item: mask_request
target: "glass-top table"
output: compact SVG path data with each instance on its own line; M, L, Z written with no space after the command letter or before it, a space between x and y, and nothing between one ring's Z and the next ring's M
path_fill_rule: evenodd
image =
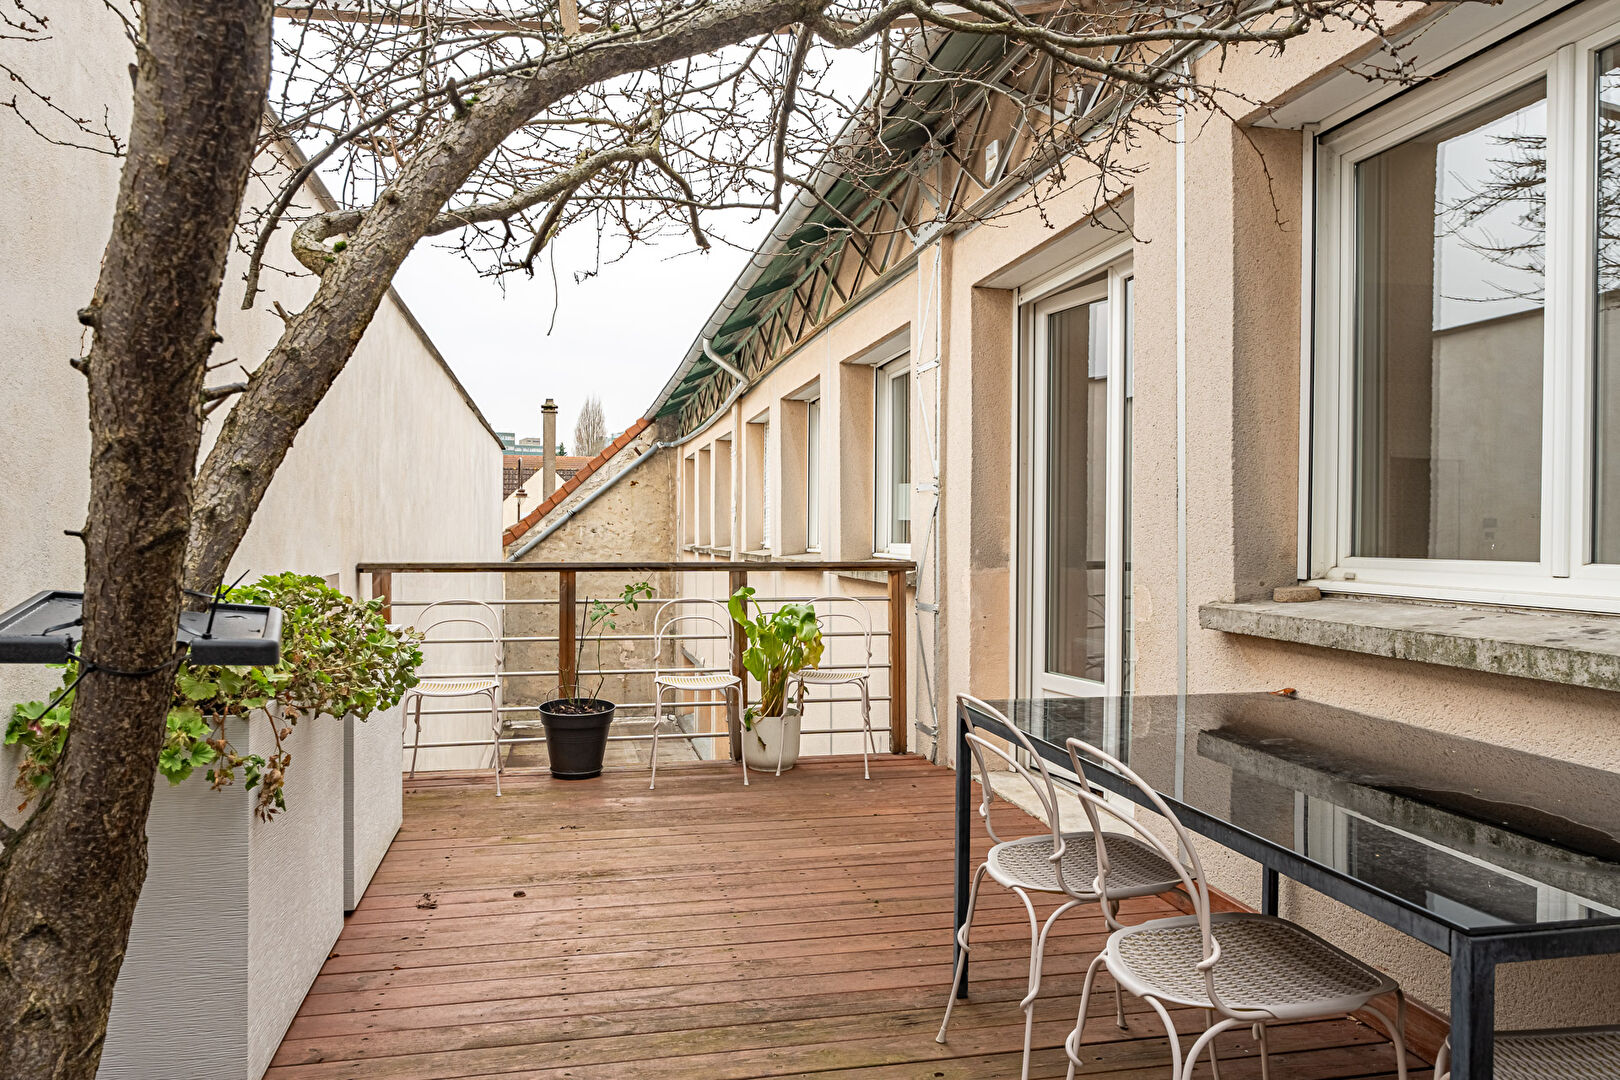
M1157 790L1187 827L1262 864L1262 910L1276 913L1279 875L1293 878L1452 956L1453 1074L1455 1080L1490 1077L1495 964L1620 951L1620 775L1291 697L1257 694L1067 698L991 702L1032 740L1042 758L1066 771L1071 763L1064 742L1074 736L1118 756ZM957 925L965 918L972 794L959 722L956 837ZM1092 784L1131 798L1138 793L1123 777L1100 767L1086 770ZM975 709L974 723L1001 734L999 721Z

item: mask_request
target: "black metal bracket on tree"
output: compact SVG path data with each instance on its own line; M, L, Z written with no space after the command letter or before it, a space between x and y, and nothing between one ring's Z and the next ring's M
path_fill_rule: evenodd
M275 607L223 602L216 595L207 610L181 612L176 647L185 650L188 662L200 665L271 666L279 663L283 612ZM83 632L83 592L45 590L0 615L0 663L23 664L63 663L80 659L76 651Z

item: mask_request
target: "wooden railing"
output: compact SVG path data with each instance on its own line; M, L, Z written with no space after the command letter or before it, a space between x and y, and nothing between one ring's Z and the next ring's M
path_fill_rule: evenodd
M392 619L395 574L551 574L557 579L557 606L558 684L571 686L578 680L575 662L578 639L578 575L584 573L675 573L728 574L730 594L749 583L750 572L847 572L882 573L886 581L887 630L883 632L873 631L873 637L887 636L889 643L889 729L891 753L905 753L908 743L909 709L908 698L907 577L915 565L901 560L819 561L795 559L770 559L741 561L710 560L539 563L535 562L371 562L357 564L357 572L370 578L371 596L385 601L384 616ZM746 703L747 680L742 669L742 651L733 640L730 650L731 672L742 678ZM733 756L741 751L734 735Z

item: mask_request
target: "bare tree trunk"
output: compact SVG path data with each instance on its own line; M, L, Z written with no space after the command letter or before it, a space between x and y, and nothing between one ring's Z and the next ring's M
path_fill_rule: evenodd
M192 482L202 427L199 393L215 335L214 316L232 231L237 221L269 82L271 0L145 0L131 131L112 231L94 298L81 318L96 329L88 366L92 455L86 557L83 656L93 663L79 687L67 747L50 794L0 854L0 1075L10 1080L93 1078L99 1061L112 994L146 869L145 826L173 683L181 573L192 505Z

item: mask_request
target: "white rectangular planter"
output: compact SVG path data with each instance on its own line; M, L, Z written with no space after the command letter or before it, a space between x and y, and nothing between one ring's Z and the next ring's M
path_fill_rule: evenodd
M403 764L401 706L374 715L362 722L352 717L345 719L344 830L344 911L354 910L402 823Z
M148 1080L155 1077L208 1077L212 1080L259 1080L340 931L345 908L346 752L348 724L319 716L299 723L286 744L292 757L285 793L288 809L268 823L252 817L253 795L238 784L217 793L200 774L175 787L160 777L148 823L149 867L116 988L98 1077L107 1080ZM236 747L267 755L274 746L265 718L257 715L246 733L237 724L227 733ZM398 750L391 770L398 791Z

